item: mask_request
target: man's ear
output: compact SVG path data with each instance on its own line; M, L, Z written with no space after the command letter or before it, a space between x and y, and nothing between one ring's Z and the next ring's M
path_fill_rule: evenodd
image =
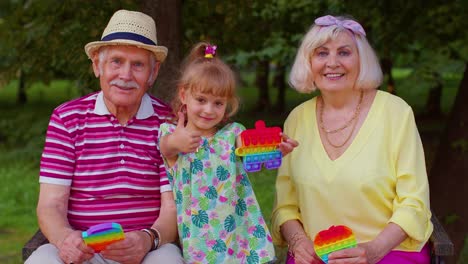
M96 78L99 78L100 74L99 63L99 59L98 52L94 52L91 59L92 61L93 72L94 72Z

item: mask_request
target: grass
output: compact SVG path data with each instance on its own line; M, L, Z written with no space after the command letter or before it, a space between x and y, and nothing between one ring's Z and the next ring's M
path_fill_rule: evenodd
M21 256L21 248L37 228L35 209L37 203L39 162L44 140L44 136L52 109L64 101L79 96L72 82L60 80L47 85L39 83L31 87L27 91L29 102L23 106L16 105L16 81L0 88L0 112L2 113L0 121L0 179L2 183L0 187L0 210L3 217L0 217L0 263L22 263ZM257 90L248 85L249 81L246 86L238 89L243 103L236 119L247 127L253 127L256 120L261 119L266 121L267 126L281 126L290 109L313 96L300 94L291 89L286 89L286 110L282 113L274 113L266 112L253 114L250 110L254 106L257 95ZM274 197L275 170L263 170L249 175L267 222L271 214ZM416 113L423 111L427 91L406 84L402 81L397 84L397 93L415 108ZM442 106L444 113L448 112L453 101L460 75L453 78L445 78L446 86L443 91ZM399 82L411 74L406 69L396 73ZM437 130L432 125L421 124L420 132ZM276 98L277 89L270 89L270 99ZM464 250L466 257L468 250ZM280 255L285 251L279 251Z

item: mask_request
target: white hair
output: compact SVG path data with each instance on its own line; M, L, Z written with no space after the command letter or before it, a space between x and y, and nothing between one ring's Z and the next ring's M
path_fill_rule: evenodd
M334 40L338 35L343 33L352 34L356 44L359 56L360 65L359 74L354 87L360 89L376 89L382 83L383 77L382 71L377 57L373 49L364 36L358 34L354 34L345 28L334 25L324 27L318 26L314 24L305 35L300 46L290 73L289 82L293 88L302 93L311 93L317 89L314 83L314 77L311 68L311 56L317 48L321 46L330 40ZM340 20L345 18L338 17Z

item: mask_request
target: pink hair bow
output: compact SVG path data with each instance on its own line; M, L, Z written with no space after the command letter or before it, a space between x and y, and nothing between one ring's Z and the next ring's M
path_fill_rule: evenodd
M205 56L203 57L208 58L213 58L215 56L217 47L216 45L207 45L205 49Z
M362 26L357 22L353 20L346 19L344 20L340 20L331 15L327 15L318 18L315 20L315 24L319 26L323 26L325 27L333 25L335 25L339 27L343 27L350 30L355 34L360 34L358 35L366 36L366 34Z

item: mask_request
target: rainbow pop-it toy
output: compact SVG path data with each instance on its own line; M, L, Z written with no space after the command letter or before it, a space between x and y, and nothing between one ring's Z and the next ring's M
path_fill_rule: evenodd
M339 250L343 249L356 247L357 245L356 239L352 231L349 227L342 225L332 226L329 229L321 231L315 236L314 241L314 248L317 255L326 263L328 263L328 255L333 252Z
M265 123L262 119L255 122L255 129L247 129L242 132L241 135L242 146L236 149L235 153L239 156L244 156L243 162L244 167L247 172L253 172L261 170L262 164L265 164L265 168L270 169L276 169L281 165L282 157L282 153L277 149L277 145L282 142L281 131L282 131L280 127L265 127Z
M123 230L120 224L116 223L104 223L102 224L94 225L87 230L82 232L82 237L86 244L87 245L93 248L95 252L99 252L105 249L105 247L112 243L119 241L124 239L125 237Z

